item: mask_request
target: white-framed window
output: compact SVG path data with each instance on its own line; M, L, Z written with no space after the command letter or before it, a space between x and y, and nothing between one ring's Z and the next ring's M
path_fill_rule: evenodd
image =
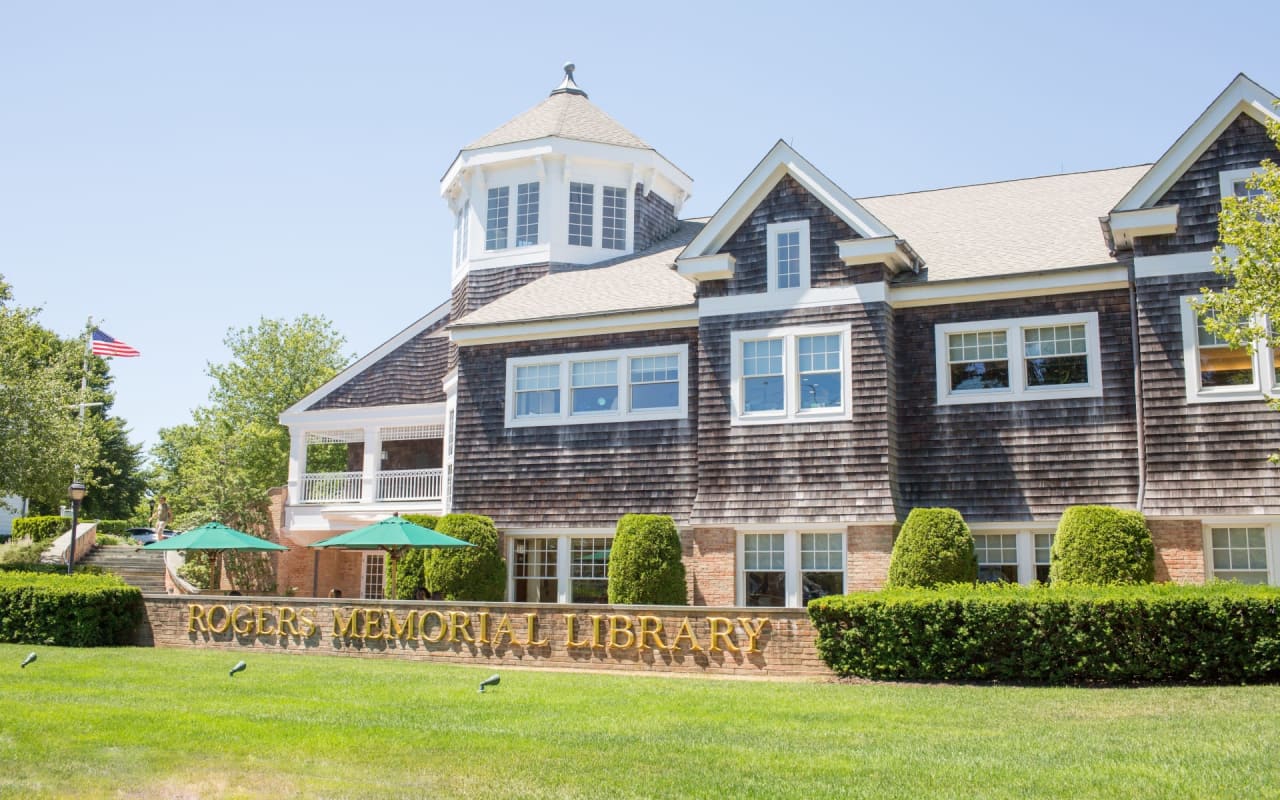
M808 219L790 222L768 224L766 229L767 237L767 278L769 291L810 288L810 244Z
M1074 314L942 324L935 326L937 398L940 405L1103 396L1098 316L1096 312Z
M608 603L608 568L613 536L605 534L556 533L512 536L508 546L508 561L511 565L510 596L514 602L601 604Z
M1260 171L1260 167L1248 168L1223 171L1219 173L1220 187L1220 196L1224 198L1229 197L1235 197L1245 199L1265 194L1262 190L1248 187L1248 180Z
M993 529L975 530L973 535L979 571L979 581L1030 584L1036 581L1048 584L1052 544L1055 535L1053 530L1031 530L1001 527Z
M1181 311L1185 378L1188 402L1219 402L1246 401L1276 394L1280 385L1280 348L1271 348L1261 341L1251 350L1232 347L1216 335L1207 331L1195 308L1199 296L1188 296L1183 298Z
M677 419L687 416L688 376L688 345L678 345L556 355L510 358L507 362L506 422L509 427L627 421ZM561 399L562 387L568 387L569 397Z
M385 553L363 553L362 571L361 596L364 599L385 599Z
M755 331L735 331L731 334L732 424L769 424L851 418L851 404L849 394L851 361L850 350L850 327L845 325L785 328Z
M568 241L570 245L591 247L593 242L594 190L594 183L570 182Z
M515 247L532 246L538 244L539 224L540 183L536 181L517 185L516 228Z
M464 201L455 218L454 269L457 270L468 258L468 245L470 206L469 201Z
M485 240L485 250L507 249L508 236L510 187L503 186L488 189Z
M1280 525L1254 520L1239 520L1204 526L1204 547L1207 577L1253 584L1280 584Z
M738 605L753 607L803 607L812 599L830 594L843 594L846 590L846 553L845 534L840 532L770 531L768 532L740 532L737 543L738 584Z
M625 187L604 186L602 192L601 244L605 249L626 250L627 212L627 191Z
M534 181L515 185L516 201L513 208L511 198L513 193L511 186L492 187L487 190L485 218L485 251L492 251L536 245L538 241L540 189L540 182ZM465 224L459 223L459 236L466 237ZM510 235L514 227L515 236Z

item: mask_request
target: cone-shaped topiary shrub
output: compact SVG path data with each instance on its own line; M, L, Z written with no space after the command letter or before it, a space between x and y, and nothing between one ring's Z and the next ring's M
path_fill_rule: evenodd
M1148 583L1154 580L1154 548L1145 518L1140 512L1120 509L1108 506L1073 506L1065 510L1059 524L1051 550L1050 579L1053 583L1091 584L1098 585Z
M402 556L397 566L395 594L391 599L413 600L420 589L425 590L425 577L424 572L425 550L411 550ZM402 518L409 522L434 530L439 518L431 515L421 514L402 514Z
M930 587L946 583L975 582L977 578L977 562L972 534L958 511L948 508L916 508L910 512L899 533L893 547L887 585L893 588Z
M669 516L657 515L628 514L619 519L609 558L608 599L612 604L639 604L688 605L687 592L680 540L674 522Z
M501 601L504 597L506 585L506 566L499 549L498 532L492 519L486 516L466 514L449 514L440 518L434 527L438 532L473 543L475 548L452 548L424 550L424 581L427 592L441 592L446 600L482 601Z

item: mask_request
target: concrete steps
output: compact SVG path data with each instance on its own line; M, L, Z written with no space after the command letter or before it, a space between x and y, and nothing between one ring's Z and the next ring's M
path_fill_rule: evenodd
M127 545L116 545L112 546L96 546L90 555L79 563L86 565L92 565L119 576L127 583L137 587L145 593L165 593L165 578L164 555L163 551L149 551Z

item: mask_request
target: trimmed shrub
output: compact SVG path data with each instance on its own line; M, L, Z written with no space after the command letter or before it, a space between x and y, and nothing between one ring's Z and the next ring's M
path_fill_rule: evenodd
M1056 583L1076 583L1098 585L1149 583L1154 580L1154 548L1145 518L1141 513L1107 506L1074 506L1065 510L1059 524L1051 550L1050 581Z
M680 539L672 517L660 515L628 514L619 519L609 557L608 570L608 599L611 604L637 604L688 605L688 595Z
M450 548L425 550L423 570L425 588L429 593L440 592L446 600L498 602L504 599L506 585L506 564L500 553L497 529L492 519L486 516L466 514L448 514L438 520L434 529L441 533L476 544L474 548Z
M40 574L29 572L0 573L0 642L83 647L127 645L131 643L143 612L141 591L114 576Z
M31 517L17 518L12 521L12 539L29 538L33 541L46 541L51 540L70 530L72 520L58 516L35 516Z
M403 556L398 563L394 599L414 599L420 589L425 591L424 550L411 550ZM405 514L401 517L407 521L434 530L439 520L437 516L422 514Z
M948 583L972 583L977 580L978 568L972 534L958 511L948 508L915 508L910 512L895 541L891 556L887 586L896 588L927 587Z
M123 535L130 526L128 520L97 520L98 525L97 530L99 534Z
M1165 584L1100 587L993 584L890 591L818 598L809 604L809 613L818 631L817 650L836 673L880 680L991 681L1043 684L1122 684L1177 683L1227 684L1280 681L1280 588L1217 583L1203 586Z

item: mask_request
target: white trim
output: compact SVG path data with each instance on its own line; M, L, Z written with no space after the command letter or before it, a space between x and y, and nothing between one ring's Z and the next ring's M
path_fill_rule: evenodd
M912 267L918 267L921 263L918 257L905 241L894 236L883 236L837 241L838 256L846 266L880 263L884 263L899 271Z
M1220 200L1229 197L1236 197L1234 186L1235 182L1248 179L1261 172L1263 168L1259 167L1224 170L1219 173L1219 182Z
M696 281L719 280L733 277L736 266L736 258L730 253L725 252L710 255L688 258L676 258L677 273Z
M809 288L783 290L700 299L698 310L700 317L708 317L772 311L781 311L805 308L828 307L886 302L886 284L881 282L831 287Z
M782 528L803 532L833 532L833 526L843 526L847 528L853 526L880 525L892 525L901 521L893 517L865 518L812 522L802 522L781 520L767 523L731 523L734 529L741 532L776 532ZM726 524L710 523L694 523L688 526L692 529L717 528L725 528Z
M1139 256L1134 258L1134 270L1136 279L1152 278L1192 274L1214 273L1213 258L1214 254L1211 250L1202 251L1151 256Z
M1276 394L1277 388L1271 349L1261 342L1255 345L1250 356L1253 379L1252 384L1227 387L1201 387L1200 382L1200 366L1197 316L1193 305L1199 298L1198 294L1181 297L1180 310L1182 333L1184 377L1187 403L1192 404L1226 402L1247 402L1263 400Z
M1126 211L1114 211L1107 219L1116 249L1126 249L1132 247L1133 240L1138 237L1176 233L1180 205L1170 205Z
M805 219L787 222L769 223L766 227L766 259L767 293L798 289L802 290L810 288L811 282L810 243L809 220ZM778 275L778 253L777 238L782 235L796 232L798 244L798 287L777 287Z
M462 325L449 328L450 339L460 347L519 341L525 341L639 331L644 331L697 326L698 312L696 306L683 307L640 311L632 313L559 318L478 325Z
M1148 207L1155 203L1185 171L1242 112L1260 122L1279 118L1273 108L1276 97L1241 73L1220 94L1117 204L1115 211L1128 211Z
M1097 266L1045 272L978 277L891 287L888 292L888 301L893 308L905 308L986 300L1007 299L1100 291L1129 287L1126 267L1116 264Z
M375 553L362 552L361 567L360 599L387 599L389 593L387 584L388 574L387 575L385 553L380 551ZM375 559L379 561L382 568L382 598L368 598L368 573L370 564Z
M840 536L840 573L842 577L841 594L849 591L849 574L848 531L844 529L836 530L829 525L815 530L803 530L793 525L774 525L765 528L749 530L740 528L735 531L735 604L746 609L745 535L775 534L783 536L784 569L784 608L802 608L806 605L803 599L802 534L829 534ZM838 570L812 570L816 572L834 572Z
M848 420L852 418L851 385L851 328L849 323L831 325L801 326L753 330L733 330L730 337L731 351L730 421L733 426L784 424ZM800 409L800 374L798 368L798 341L800 337L838 335L840 339L840 369L841 403L839 407L804 410ZM744 342L771 339L782 339L782 371L784 406L782 410L747 414L743 409L742 383L743 379L742 346Z
M506 362L505 405L505 427L512 428L596 424L657 420L683 419L688 416L689 370L687 343L679 345L578 352L508 358ZM671 408L630 410L630 359L639 357L676 355L678 359L678 406ZM614 411L573 414L572 409L572 365L579 362L615 360L617 367L618 408ZM558 368L559 413L553 415L516 417L515 380L517 366L554 365Z
M295 414L281 414L281 423L300 432L328 429L340 423L351 423L360 427L377 426L387 423L412 424L416 422L423 424L439 423L443 416L446 403L431 403L388 406L373 406L329 409L299 412Z
M1103 395L1099 325L1097 312L935 324L935 357L937 405L958 405L995 402L1021 402L1048 399L1099 397ZM1087 383L1060 387L1026 387L1024 332L1028 328L1081 324L1085 326L1087 364L1089 379ZM950 383L948 335L979 331L1004 331L1006 335L1009 381L1008 388L953 392Z

